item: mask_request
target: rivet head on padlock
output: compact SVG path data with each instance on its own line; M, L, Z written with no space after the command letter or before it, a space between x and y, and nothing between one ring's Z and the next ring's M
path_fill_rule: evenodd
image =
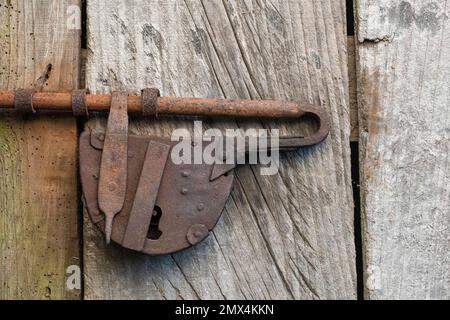
M182 196L183 195L187 195L189 191L187 188L182 188L181 191Z
M199 203L197 206L197 210L199 211L203 211L205 208L205 207L204 203Z
M183 171L182 173L182 177L186 178L190 176L190 173L187 171Z
M196 224L191 226L189 230L188 229L187 238L188 242L192 245L196 245L197 244L203 240L209 235L209 231L207 227L204 225L200 224Z

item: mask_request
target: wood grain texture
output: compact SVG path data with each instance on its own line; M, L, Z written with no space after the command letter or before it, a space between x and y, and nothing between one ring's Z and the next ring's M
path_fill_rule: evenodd
M450 40L448 36L450 29L450 4L446 1L419 1L357 0L358 71L360 124L362 200L365 258L365 280L366 299L450 299L450 232L449 171L450 131L450 97L449 93L450 73Z
M84 234L85 298L164 299L352 299L356 298L352 197L350 173L348 86L345 22L345 1L278 1L236 0L110 1L88 1L88 60L86 82L90 91L101 92L122 89L137 93L143 86L161 87L163 95L239 98L267 98L309 101L323 106L330 112L333 124L330 138L322 145L282 156L280 174L273 176L261 176L257 166L239 168L236 172L235 188L216 228L210 237L195 248L170 256L152 257L135 254L114 246L105 249L104 239L85 217ZM254 127L281 128L281 133L300 134L300 125L293 123L255 121L251 122L207 120L205 127ZM132 122L131 131L135 133L155 133L170 136L172 129L183 126L192 127L192 120L174 121L161 120L156 123ZM87 126L104 126L104 120L93 120Z
M54 299L79 298L80 291L68 291L66 287L66 268L71 265L79 265L79 241L77 227L76 125L73 117L51 117L42 116L24 118L1 112L0 120L0 299ZM79 1L24 1L0 0L0 88L5 89L28 88L42 82L45 90L70 90L78 85L78 73L79 31L66 29L66 12L68 5L77 5ZM49 63L52 69L48 79L41 76Z
M356 56L355 36L347 36L348 58L348 63L349 85L349 97L350 119L350 128L351 126L350 141L353 142L358 142L359 138L358 112L357 91L357 84L356 61Z

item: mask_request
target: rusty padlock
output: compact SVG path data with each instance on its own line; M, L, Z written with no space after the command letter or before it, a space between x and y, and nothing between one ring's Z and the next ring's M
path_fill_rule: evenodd
M93 222L105 233L107 241L111 240L126 248L148 254L157 255L173 253L197 244L207 237L218 221L232 189L234 176L233 171L237 163L197 164L175 164L170 157L170 152L176 143L167 138L146 136L128 135L128 125L126 93L113 93L109 118L106 132L93 130L84 132L80 139L80 168L85 206ZM329 128L329 119L321 110L308 110L320 121L319 129L314 135L307 137L280 137L278 149L288 151L317 143L326 138ZM155 114L156 99L160 96L153 90L143 98L145 112ZM246 145L239 153L244 154L250 151Z

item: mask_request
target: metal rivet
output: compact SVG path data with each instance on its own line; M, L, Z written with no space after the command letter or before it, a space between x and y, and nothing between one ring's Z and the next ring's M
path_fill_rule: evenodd
M115 184L111 184L110 186L109 184L109 190L112 191L116 190L116 188Z
M98 136L98 140L102 142L104 142L105 138L105 135L103 134L101 134Z
M182 177L189 177L190 175L191 174L187 171L183 171L185 172L182 172Z
M200 238L202 236L202 232L200 231L196 231L194 234L196 238Z
M181 190L181 194L186 195L187 194L189 190L186 188L182 188Z
M186 236L188 241L191 245L195 245L200 242L204 239L209 235L209 231L207 227L205 225L199 224L195 224L197 225L193 225L190 227Z
M198 211L202 211L206 208L205 207L204 203L199 203L197 207Z

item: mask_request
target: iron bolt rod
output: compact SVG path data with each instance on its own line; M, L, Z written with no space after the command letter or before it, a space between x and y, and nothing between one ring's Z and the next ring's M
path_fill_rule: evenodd
M237 100L173 97L158 97L156 103L157 115L177 115L196 116L249 118L253 117L262 118L300 118L304 116L310 116L318 122L318 128L316 132L309 136L294 140L285 139L287 144L299 147L317 144L325 139L329 134L331 123L328 113L324 109L311 104L269 100ZM72 112L72 93L36 92L33 96L33 108L36 110ZM88 111L110 111L112 95L96 94L87 94L85 99ZM128 113L143 114L143 97L130 95L128 99ZM13 109L15 105L15 91L0 91L0 108Z
M279 118L295 118L300 117L306 113L316 113L321 109L309 104L300 105L295 102L290 102L267 100L233 100L217 99L195 98L169 97L160 97L157 101L157 110L159 115L180 115L203 116L246 117ZM71 93L36 92L33 98L33 105L36 110L55 111L66 111L70 112L72 109L72 102ZM111 103L111 95L97 94L86 94L86 103L89 111L109 111ZM9 109L14 108L15 91L0 91L0 108L4 108ZM130 95L128 98L128 107L129 113L138 113L142 111L143 104L141 96L136 96Z

